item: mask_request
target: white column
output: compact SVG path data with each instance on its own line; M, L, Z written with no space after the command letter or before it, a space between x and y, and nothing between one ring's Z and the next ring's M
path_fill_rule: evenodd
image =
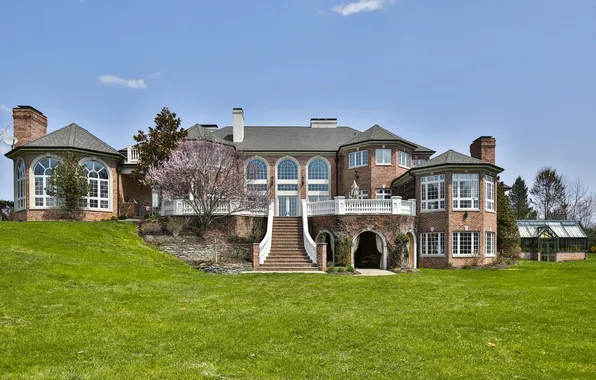
M410 215L415 216L416 216L417 212L417 210L416 199L409 199L410 202L412 202L412 214Z
M335 204L335 214L337 215L341 215L345 214L345 196L336 196L335 198L334 196Z
M400 196L393 196L391 197L392 203L392 214L400 214L401 212L401 205L402 197Z

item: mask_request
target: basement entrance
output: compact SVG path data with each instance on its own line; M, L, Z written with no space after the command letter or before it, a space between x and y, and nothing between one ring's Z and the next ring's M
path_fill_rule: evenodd
M383 262L383 241L380 235L371 231L364 231L354 239L354 266L357 268L368 268L383 269L382 260Z

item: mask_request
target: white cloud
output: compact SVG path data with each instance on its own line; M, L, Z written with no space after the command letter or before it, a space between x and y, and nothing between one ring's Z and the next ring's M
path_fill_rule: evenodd
M151 74L148 76L151 78L156 78L161 76L161 73L159 72L155 72Z
M12 112L11 108L7 106L3 105L0 105L0 110L2 110L8 112Z
M148 88L145 83L144 79L126 79L113 75L104 75L97 78L102 84L107 85L113 85L122 86L130 88L137 88L144 89Z
M370 12L382 9L387 0L359 0L343 5L338 5L333 8L333 11L343 16L347 16L358 13L363 12Z

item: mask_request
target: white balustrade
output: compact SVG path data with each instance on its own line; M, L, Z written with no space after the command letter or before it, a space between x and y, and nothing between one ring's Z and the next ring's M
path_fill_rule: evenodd
M346 199L342 196L337 196L333 201L306 202L306 212L308 216L331 215L380 215L387 214L416 216L416 199L404 200L399 196L395 196L390 199Z
M307 209L308 201L306 200L302 200L302 215L303 239L304 247L309 257L313 263L317 264L317 248L316 244L310 235L308 228L308 213Z
M265 236L259 245L259 264L264 264L265 260L269 254L271 248L272 240L273 220L275 212L275 203L273 200L268 207L268 211L267 228Z

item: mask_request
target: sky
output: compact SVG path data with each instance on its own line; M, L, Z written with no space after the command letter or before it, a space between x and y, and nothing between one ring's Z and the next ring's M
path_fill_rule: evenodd
M551 165L570 179L579 176L596 192L595 158L596 126L596 0L511 0L489 1L465 0L199 0L24 0L4 2L0 14L0 129L11 124L11 107L30 104L48 116L50 132L75 122L119 150L133 142L132 136L140 129L147 129L163 105L178 113L185 128L197 123L231 125L233 107L243 107L247 125L308 125L311 117L336 117L340 123L363 131L376 123L402 137L441 152L452 149L469 155L469 144L480 135L493 135L497 141L497 164L506 170L500 177L510 185L519 174L530 184L538 168ZM0 155L0 199L12 199L12 163ZM1 154L10 149L3 144Z

